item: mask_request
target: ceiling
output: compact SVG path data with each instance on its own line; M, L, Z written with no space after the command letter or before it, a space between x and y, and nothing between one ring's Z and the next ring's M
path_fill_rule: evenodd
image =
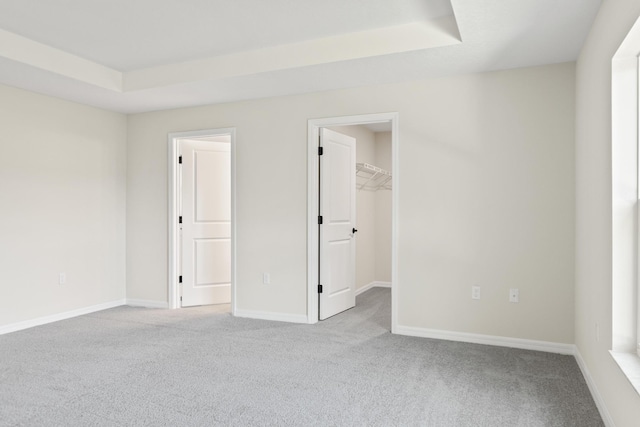
M14 86L110 110L130 113L310 92L571 61L576 59L600 4L599 0L251 0L0 0L0 83Z

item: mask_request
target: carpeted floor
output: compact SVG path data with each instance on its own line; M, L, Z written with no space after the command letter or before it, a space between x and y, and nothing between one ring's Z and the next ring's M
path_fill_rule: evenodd
M0 426L132 426L136 425L207 426L311 426L602 426L603 424L573 356L462 343L390 335L390 290L375 288L358 297L356 308L313 326L235 318L213 306L170 311L122 307L0 336Z

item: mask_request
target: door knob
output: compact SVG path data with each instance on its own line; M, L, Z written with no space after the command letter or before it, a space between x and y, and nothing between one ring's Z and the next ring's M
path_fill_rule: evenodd
M352 230L352 234L355 234L358 230L354 228Z

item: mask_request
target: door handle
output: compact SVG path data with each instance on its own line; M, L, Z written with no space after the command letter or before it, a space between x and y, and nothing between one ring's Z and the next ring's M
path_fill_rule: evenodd
M355 228L352 229L352 234L355 234L358 230Z

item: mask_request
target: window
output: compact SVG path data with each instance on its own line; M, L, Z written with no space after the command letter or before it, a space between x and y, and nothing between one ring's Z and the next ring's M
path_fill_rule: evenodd
M639 277L640 217L638 160L639 160L638 138L639 112L639 90L640 70L638 60L640 49L640 19L633 27L614 56L612 62L612 218L612 343L611 354L636 389L640 394L640 376Z

